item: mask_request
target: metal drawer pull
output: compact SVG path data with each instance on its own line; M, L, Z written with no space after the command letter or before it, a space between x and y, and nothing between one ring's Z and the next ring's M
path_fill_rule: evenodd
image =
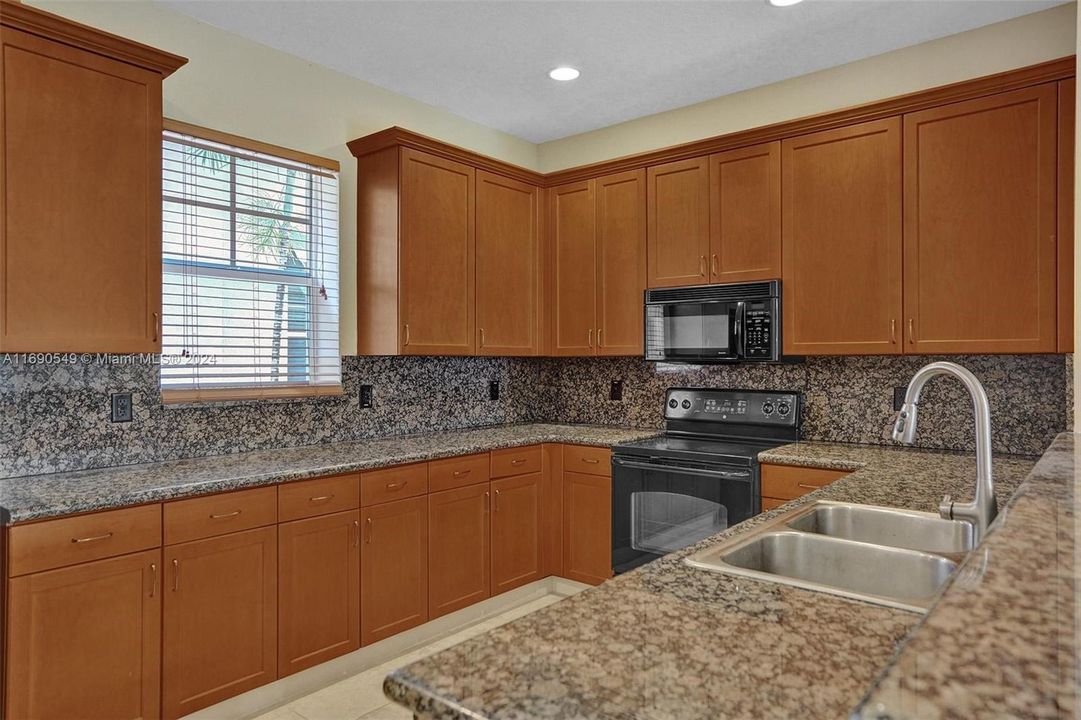
M228 513L216 514L212 514L208 517L213 520L226 518L233 517L237 516L241 514L242 510L238 509Z
M331 500L336 496L333 494L327 494L329 495L319 496L309 498L309 502L321 502Z
M368 529L368 533L367 544L371 544L373 540L374 536L373 521L370 515L366 520L367 525Z
M518 465L526 462L528 460L525 458L520 458L516 459L512 459L511 462L512 465Z
M599 464L599 460L595 459L585 458L581 458L581 461L585 463L592 464Z
M464 476L470 474L471 470L466 470L454 471L453 474L454 477L459 477Z
M156 563L150 563L150 569L152 577L152 583L149 597L155 597L158 581L158 576Z
M396 483L392 482L385 485L385 488L389 490L395 490L403 488L408 484L408 481L403 481L400 483Z
M72 538L71 541L74 544L78 544L102 540L110 538L114 535L112 532L106 532L105 534L81 538Z
M175 593L178 589L179 581L179 560L174 558L172 561L173 568L174 568L173 590Z
M820 486L802 483L797 483L797 486L804 489L813 490L819 489Z

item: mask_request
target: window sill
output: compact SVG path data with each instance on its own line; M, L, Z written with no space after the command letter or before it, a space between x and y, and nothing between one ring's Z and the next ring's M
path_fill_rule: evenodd
M237 401L259 401L343 395L342 385L331 385L309 386L300 386L249 388L223 388L183 390L177 389L161 391L162 403L168 405Z

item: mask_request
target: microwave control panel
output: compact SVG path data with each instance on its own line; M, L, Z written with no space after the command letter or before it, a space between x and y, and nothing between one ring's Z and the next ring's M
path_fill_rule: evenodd
M751 359L770 359L773 355L774 342L773 331L773 318L775 314L774 303L770 300L746 302L744 316L744 357Z

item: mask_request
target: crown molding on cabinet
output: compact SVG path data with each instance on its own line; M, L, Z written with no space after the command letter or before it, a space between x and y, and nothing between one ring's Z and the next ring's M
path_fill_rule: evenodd
M1068 56L1051 61L828 112L704 139L683 144L543 174L501 161L395 126L349 142L348 146L354 156L361 156L394 146L409 147L542 187L553 187L619 172L708 155L714 153L887 117L1073 77L1076 72L1076 56Z
M0 0L0 25L15 29L86 50L156 72L166 77L188 62L187 58L164 51L77 23L57 15L34 8L14 0Z

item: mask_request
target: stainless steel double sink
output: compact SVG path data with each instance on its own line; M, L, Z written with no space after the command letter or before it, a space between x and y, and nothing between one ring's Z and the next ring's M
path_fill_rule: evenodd
M820 501L789 511L755 529L685 558L688 564L697 568L789 585L916 612L925 612L943 584L951 577L961 559L975 544L974 526L966 522L944 519L935 514L858 504Z

